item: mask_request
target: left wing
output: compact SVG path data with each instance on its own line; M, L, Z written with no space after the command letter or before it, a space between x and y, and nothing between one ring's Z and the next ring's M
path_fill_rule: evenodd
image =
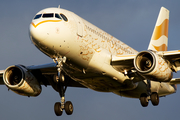
M133 69L134 68L134 64L133 63L134 59L136 56L136 54L131 54L133 55L126 55L112 56L112 61L111 63L113 67L117 70L121 72L125 72L123 71L126 70L128 71ZM159 51L155 53L160 56L170 63L169 65L172 66L173 71L177 72L178 71L180 70L180 50L175 50L177 51Z
M136 56L136 54L131 54L133 55L126 55L112 56L112 60L111 65L117 70L121 72L125 72L125 70L128 71L134 69L134 66L133 61Z
M136 56L140 54L134 54L132 55L128 55L112 56L112 58L111 65L117 70L125 74L130 75L130 77L132 77L137 78L133 81L135 82L140 81L146 79L139 73L141 72L137 72L138 70L137 71L134 64L134 60L138 58ZM147 53L152 53L158 56L160 57L158 58L163 58L166 62L170 69L174 72L176 72L180 70L180 50L175 50L177 51L158 51L154 52L150 51ZM180 84L180 80L178 79L172 79L171 81L170 79L170 84ZM150 64L154 64L157 62L153 62L158 60L157 58L157 60L153 60L151 61L152 63ZM140 59L144 59L142 57L139 57ZM164 64L163 62L162 67ZM141 51L140 53L142 53ZM158 62L157 64L159 64ZM144 65L143 63L142 65Z
M177 51L166 51L158 52L158 54L162 56L165 60L169 61L173 71L176 72L180 70L180 50L175 50Z
M135 70L134 63L133 63L136 56L136 54L132 54L130 55L126 55L112 56L112 58L111 65L118 71L124 73L124 74L130 76L128 77L133 77L133 81L134 83L140 81L145 80L145 78Z

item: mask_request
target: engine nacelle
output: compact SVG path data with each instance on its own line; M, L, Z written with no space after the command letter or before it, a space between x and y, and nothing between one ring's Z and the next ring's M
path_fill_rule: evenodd
M139 53L138 53L134 60L134 65L136 70L147 79L155 81L163 82L167 82L171 80L172 78L172 71L169 67L167 62L161 57L155 53L151 51L143 51Z
M13 65L15 66L11 66L6 69L4 73L3 78L5 84L9 89L18 94L26 96L38 96L41 92L41 88L40 84L31 72L28 71L24 66L18 65Z

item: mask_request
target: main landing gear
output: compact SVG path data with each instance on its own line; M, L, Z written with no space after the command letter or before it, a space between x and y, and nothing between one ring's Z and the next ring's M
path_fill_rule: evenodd
M62 85L60 88L61 89L59 93L60 93L61 98L61 102L56 102L54 106L54 111L57 116L61 116L63 112L64 109L67 115L71 115L73 112L73 105L71 101L69 101L65 102L65 97L64 92L65 94L66 86L65 89Z
M147 80L147 90L148 96L146 93L142 93L140 97L140 102L143 107L147 107L149 102L150 99L151 101L151 103L155 106L157 106L159 103L159 96L157 92L151 92L150 87L151 85L149 80Z
M69 101L65 102L65 92L67 88L67 80L65 80L65 77L63 72L62 71L63 64L61 63L66 61L66 60L65 56L64 58L59 58L55 60L57 64L57 69L58 73L57 76L54 77L54 81L57 85L58 91L61 98L61 102L56 102L54 106L54 111L57 116L61 116L63 112L64 109L67 115L71 115L73 112L73 105L71 101Z
M157 92L153 92L150 96L146 95L148 94L142 93L140 97L140 102L143 107L147 107L150 99L151 101L151 103L155 106L157 106L159 103L159 96Z

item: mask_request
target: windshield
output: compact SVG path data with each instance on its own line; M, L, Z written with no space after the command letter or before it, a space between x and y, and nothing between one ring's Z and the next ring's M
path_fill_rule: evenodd
M54 13L44 13L46 14L42 14L44 15L41 17L46 18L54 17Z
M61 19L62 19L59 14L56 13L55 16L56 18Z
M39 14L35 16L34 19L37 19L41 17L42 15L43 14Z
M56 13L46 13L42 14L37 14L34 18L34 19L38 19L42 17L43 18L54 18L54 17L58 19L62 19L61 20L63 19L64 21L68 21L67 17L63 14L61 13L62 14Z

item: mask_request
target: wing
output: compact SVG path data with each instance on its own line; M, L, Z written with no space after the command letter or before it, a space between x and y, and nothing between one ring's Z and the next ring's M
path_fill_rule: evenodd
M55 63L50 63L46 64L38 65L27 66L26 69L32 73L38 80L41 84L46 86L49 85L53 84L54 75L57 74L57 68ZM72 87L81 87L85 88L86 87L82 85L72 79L68 76L66 76L66 80L67 78L68 80L67 86ZM5 70L0 70L0 85L3 85L4 83L3 78L3 74Z
M132 54L134 55L124 55L116 56L112 56L112 61L111 63L114 68L120 72L124 73L125 74L130 71L131 75L131 77L135 77L137 79L134 81L138 82L136 81L144 80L144 77L140 74L138 72L137 73L135 68L134 65L134 59L136 56L136 54ZM168 64L173 71L176 72L180 70L180 50L175 50L177 51L160 51L156 52L156 54L162 57ZM180 83L179 80L180 79L171 79L173 80L169 83Z
M112 61L111 63L113 67L117 70L121 72L125 72L123 71L126 70L128 71L133 69L134 67L133 61L136 56L136 54L132 54L134 55L124 55L116 56L112 56ZM160 51L156 53L161 56L164 59L170 63L170 66L172 66L172 69L176 72L180 70L180 50L175 50L177 51Z
M50 64L46 64L29 66L26 68L31 71L31 73L38 79L42 81L40 82L46 86L47 85L48 85L52 84L54 79L54 75L58 74L57 73L57 69L56 65L57 67L56 63L48 63ZM75 81L70 77L67 75L65 76L67 80L68 81L67 86L72 87L81 87L85 88L85 86L84 86L79 83Z
M117 70L121 72L124 72L125 70L128 71L133 69L134 67L133 61L136 56L136 54L131 54L133 55L126 55L112 56L112 60L111 65Z
M170 82L171 85L178 84L180 84L180 78L173 78Z
M112 59L111 64L116 70L125 74L127 74L127 72L128 72L129 77L133 77L133 82L137 82L140 81L145 80L145 78L135 70L133 61L134 61L135 56L136 58L136 54L129 54L131 55L126 55L112 56Z
M170 65L172 66L172 70L175 72L179 71L180 69L180 50L175 50L177 51L168 51L158 52L158 54L162 56L165 60L169 61Z
M3 76L4 70L0 70L0 85L3 85L4 84L3 80Z

